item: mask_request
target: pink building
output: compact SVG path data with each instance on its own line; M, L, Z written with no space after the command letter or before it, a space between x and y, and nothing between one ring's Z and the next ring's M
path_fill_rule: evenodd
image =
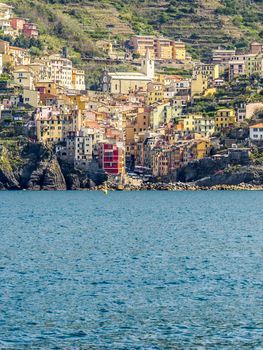
M28 37L33 38L37 38L38 36L38 31L36 25L32 23L25 23L23 27L23 33Z

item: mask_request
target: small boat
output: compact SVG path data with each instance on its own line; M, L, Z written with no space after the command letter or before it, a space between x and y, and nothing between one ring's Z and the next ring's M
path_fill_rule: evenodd
M108 195L108 188L106 186L101 190L103 191L105 195Z

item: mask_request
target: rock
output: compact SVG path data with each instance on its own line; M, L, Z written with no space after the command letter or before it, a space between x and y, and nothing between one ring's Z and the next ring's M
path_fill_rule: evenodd
M67 188L65 179L63 175L59 164L56 158L54 157L48 165L45 170L43 174L42 187L41 189L46 190L66 190Z
M13 190L19 190L21 189L20 185L13 172L10 170L1 169L0 172L0 180L2 189Z

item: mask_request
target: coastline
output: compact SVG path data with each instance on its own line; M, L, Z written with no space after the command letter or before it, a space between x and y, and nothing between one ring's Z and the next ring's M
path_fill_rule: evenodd
M106 188L110 191L263 191L263 185L259 185L247 184L243 183L236 185L225 185L225 184L210 186L200 186L190 183L168 183L170 184L162 183L143 184L137 186L131 185L121 186L115 185L111 185ZM92 191L103 191L106 187L101 185L87 190Z
M83 188L85 187L66 188L66 187L55 186L40 188L0 188L0 192L11 191L16 191L20 192L24 191L35 192L71 191L101 191L107 193L107 192L120 191L126 192L137 191L263 191L263 184L258 184L242 183L234 185L224 184L220 184L209 186L201 186L194 183L160 183L162 182L154 183L145 183L137 185L125 184L127 185L120 185L116 183L107 183L107 182L102 185L95 186L89 187Z

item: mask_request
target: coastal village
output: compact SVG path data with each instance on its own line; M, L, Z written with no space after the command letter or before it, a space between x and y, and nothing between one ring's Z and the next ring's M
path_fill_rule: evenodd
M206 63L191 59L184 41L149 35L132 35L124 45L122 55L116 49L116 44L110 40L97 41L97 45L104 53L105 62L117 61L128 62L131 68L128 72L110 71L106 65L97 84L97 89L86 89L86 72L73 64L66 46L60 54L50 52L46 54L34 55L27 49L11 45L8 40L0 40L0 151L3 159L6 147L6 140L12 140L24 137L32 144L40 143L53 150L60 162L85 172L102 171L113 181L120 183L161 180L166 181L176 181L178 173L184 166L208 159L216 159L235 158L237 165L241 159L247 159L257 153L260 159L263 142L263 43L251 42L250 47L245 53L234 49L220 48L213 50L212 55ZM24 18L18 18L14 16L15 9L8 5L0 3L0 29L4 35L13 38L21 34L25 37L34 40L38 39L38 27Z

